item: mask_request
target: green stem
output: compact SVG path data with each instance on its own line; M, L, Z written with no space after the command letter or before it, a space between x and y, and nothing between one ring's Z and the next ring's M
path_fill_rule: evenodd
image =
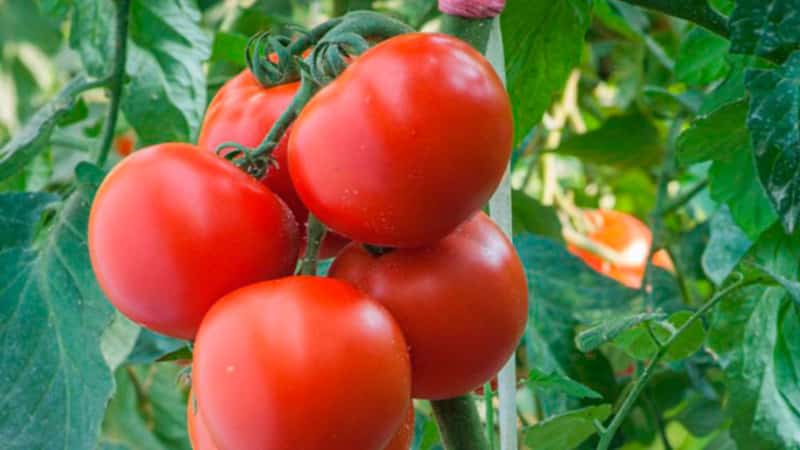
M326 233L326 228L314 215L309 213L306 226L307 230L306 245L305 253L301 259L298 274L305 275L316 275L319 250L322 242Z
M660 12L687 20L707 29L723 37L728 38L729 34L728 19L712 8L706 0L621 0L625 2L648 9Z
M495 446L495 426L494 419L493 396L491 382L486 382L484 386L483 396L486 421L486 434L488 438L489 449L493 450Z
M101 142L94 158L97 165L101 167L105 164L113 141L115 129L119 112L120 102L125 73L130 0L116 0L114 51L111 69L108 77L110 98L107 116L101 136Z
M662 216L668 215L683 206L709 185L709 179L704 179L703 181L699 182L688 191L659 210L655 213Z
M672 344L688 329L707 312L715 306L730 293L744 287L758 282L758 280L743 281L740 276L740 279L717 293L701 307L663 343L652 357L641 375L628 393L618 411L607 428L600 435L600 440L596 448L598 450L607 450L611 443L616 432L627 417L642 392L656 371L656 366L665 355Z
M469 394L451 399L431 401L434 415L445 450L489 450L486 438L483 432L475 403Z
M304 74L299 88L292 100L290 104L273 125L264 139L253 152L252 156L255 158L265 155L269 155L276 147L285 133L297 117L302 109L320 87L306 75Z
M469 43L476 49L482 53L486 52L487 47L492 28L493 19L472 19L446 14L442 16L440 32L455 36Z

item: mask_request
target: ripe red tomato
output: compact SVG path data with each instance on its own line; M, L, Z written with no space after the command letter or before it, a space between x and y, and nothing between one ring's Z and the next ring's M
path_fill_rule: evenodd
M300 83L291 83L268 88L264 88L247 68L238 75L226 83L218 92L210 104L201 129L198 146L212 152L222 143L231 141L253 148L259 145L275 122L290 103L298 88ZM308 210L299 198L289 177L287 155L288 139L289 131L283 137L272 155L277 165L269 168L263 180L264 184L284 201L292 211L300 227L299 234L304 243ZM320 258L326 258L333 256L349 241L333 233L329 233L320 250Z
M198 405L196 403L196 399L191 391L190 393L187 408L187 424L188 432L191 444L193 450L217 450L218 448L209 433Z
M442 399L467 393L489 380L503 365L515 349L527 322L527 285L523 267L512 245L499 228L484 213L479 213L442 240L429 247L416 249L400 249L378 256L372 255L359 245L351 244L342 251L331 267L330 276L348 281L384 305L398 321L410 346L412 369L413 396L417 398Z
M386 445L405 418L410 404L410 366L406 343L398 326L386 310L347 283L329 278L298 276L258 283L233 292L214 305L203 321L196 339L193 367L193 389L203 410L204 421L218 445L227 450L281 450L292 449L315 450L380 450Z
M615 264L587 250L578 247L571 243L568 247L569 251L579 257L588 265L598 272L616 280L629 287L638 289L641 285L646 267L646 262L652 241L652 234L648 227L634 216L619 211L599 209L584 212L587 221L592 228L587 235L591 240L604 245L614 250L620 254L622 261ZM675 270L668 255L664 250L660 250L653 255L653 264L668 270Z
M395 247L413 247L429 244L445 236L482 207L501 180L512 146L512 120L509 100L501 82L489 63L469 45L457 39L445 35L414 33L388 39L362 54L334 81L314 96L298 117L289 140L289 167L291 176L300 198L321 221L339 233L356 241Z
M384 449L385 450L409 450L413 439L415 418L413 405L408 408L406 419L397 431L392 439Z
M92 205L88 230L88 242L92 265L100 286L113 304L130 319L157 332L184 339L192 339L205 313L215 301L233 289L258 281L291 274L295 266L298 252L297 225L287 207L268 189L223 159L186 144L167 143L140 150L125 159L112 170L99 189Z

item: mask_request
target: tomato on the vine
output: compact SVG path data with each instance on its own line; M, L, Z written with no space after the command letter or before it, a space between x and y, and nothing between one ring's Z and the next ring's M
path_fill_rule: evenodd
M587 237L593 241L606 246L615 251L620 255L621 260L614 262L608 261L586 249L581 248L571 243L568 246L569 251L579 257L589 266L598 272L616 280L625 285L632 288L640 288L646 268L646 263L652 241L652 233L646 225L634 216L614 210L599 209L584 211L584 216L590 228ZM674 269L668 254L662 249L655 253L652 260L653 264L668 270Z
M399 249L375 256L360 245L351 244L340 253L330 269L330 276L348 281L385 306L397 320L410 346L414 398L441 399L464 394L487 382L503 365L515 349L527 322L527 285L523 267L513 246L498 227L483 213L478 213L445 238L429 247L414 249Z
M321 450L339 449L382 450L403 422L410 406L411 373L408 352L402 332L388 311L349 284L329 278L298 276L258 283L232 292L213 306L200 327L194 349L193 388L208 428L220 448L228 450L283 450L288 449Z
M429 244L445 236L482 207L500 182L510 154L513 130L509 99L500 79L484 56L462 41L445 35L414 33L391 38L368 50L351 64L338 78L320 91L309 101L295 122L289 141L289 169L295 188L306 206L330 228L356 241L395 247L413 247Z
M193 338L203 316L213 303L232 290L254 282L290 274L295 267L298 251L297 225L290 211L281 200L261 184L223 159L187 144L167 143L140 150L126 158L111 171L98 190L91 209L88 230L88 242L92 265L100 286L112 303L130 319L160 333L184 339Z
M193 450L218 450L218 448L210 435L206 426L200 409L192 392L190 391L187 408L187 426L190 442Z
M223 142L236 142L242 145L253 148L259 145L275 122L291 102L299 86L297 82L266 88L253 76L249 69L245 69L235 77L228 81L217 93L210 104L203 122L197 146L212 152ZM289 176L287 156L288 138L291 131L287 131L272 154L275 164L267 170L263 183L286 203L292 211L300 227L299 236L304 239L308 210L298 196ZM320 252L321 259L334 256L349 240L330 232L323 242Z
M113 146L119 156L124 157L128 156L133 152L135 144L135 138L132 133L128 132L129 133L122 134L114 138Z

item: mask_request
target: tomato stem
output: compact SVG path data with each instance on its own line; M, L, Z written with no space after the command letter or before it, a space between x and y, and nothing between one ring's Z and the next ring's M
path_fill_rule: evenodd
M93 158L97 165L101 167L105 164L112 144L119 111L125 72L129 18L130 0L116 0L114 51L112 63L108 77L109 97L110 97L107 115L101 136L101 141Z
M298 270L298 274L305 275L316 275L319 250L322 242L326 233L326 228L313 214L309 213L306 226L307 230L307 240L305 252L300 262Z
M476 405L470 394L450 399L431 401L434 415L445 450L488 450L489 448L486 437L483 432Z

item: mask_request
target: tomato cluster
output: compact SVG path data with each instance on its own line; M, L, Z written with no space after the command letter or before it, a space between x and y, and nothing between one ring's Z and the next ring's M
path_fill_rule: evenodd
M234 141L244 146L257 146L298 92L297 82L265 88L247 70L226 83L210 104L197 145L166 143L135 151L112 170L95 196L89 224L89 252L100 286L113 304L129 318L157 332L194 341L191 396L187 416L194 449L408 450L414 419L411 398L442 399L467 393L491 379L514 351L527 319L527 286L523 267L509 239L480 209L500 182L510 153L512 127L509 100L497 75L483 56L459 40L442 35L415 33L386 39L352 61L342 74L312 97L274 151L264 178L257 180L215 152L222 143ZM310 211L330 230L322 256L337 254L328 277L294 275Z

